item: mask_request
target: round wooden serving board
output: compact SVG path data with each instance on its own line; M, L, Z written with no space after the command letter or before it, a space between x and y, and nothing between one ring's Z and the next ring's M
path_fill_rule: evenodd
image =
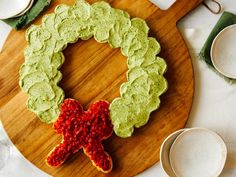
M10 34L0 55L0 117L7 132L12 141L25 157L39 168L56 177L95 176L111 176L126 177L133 176L145 170L159 160L159 148L164 139L171 133L185 126L191 108L194 88L193 71L190 57L185 44L176 26L177 21L200 4L202 0L178 0L171 8L166 11L162 11L147 0L109 0L110 6L126 10L133 17L139 17L145 19L151 30L149 36L155 37L160 43L162 47L162 51L160 55L167 61L168 71L165 75L168 81L169 89L161 98L162 103L160 109L152 113L148 124L139 129L136 129L132 137L124 139L120 138L113 134L111 138L104 142L105 149L110 153L113 159L114 167L112 173L106 174L97 171L88 158L81 150L73 156L61 167L56 169L50 168L45 164L45 159L50 150L61 141L61 137L54 132L52 125L48 125L40 122L38 118L26 108L27 95L20 90L18 83L18 72L24 60L23 51L26 46L25 36L25 30L17 31L13 30ZM80 41L67 47L64 52L66 60L61 70L63 74L63 79L60 85L65 90L66 96L77 99L83 104L85 108L91 103L100 99L105 99L111 102L114 98L119 96L119 86L126 80L125 73L127 70L126 59L121 53L119 49L111 49L108 44L99 44L93 39L86 41ZM73 4L74 0L54 0L49 8L44 14L52 12L57 4L63 3L68 4ZM41 16L35 23L40 25L41 21ZM89 0L89 4L95 2L94 0Z

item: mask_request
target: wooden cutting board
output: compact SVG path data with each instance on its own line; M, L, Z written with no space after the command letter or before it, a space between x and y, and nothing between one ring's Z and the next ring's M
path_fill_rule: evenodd
M84 154L82 150L68 160L62 167L55 169L49 168L44 162L47 155L52 148L61 141L61 137L56 134L52 128L52 125L47 125L39 121L34 114L27 110L26 105L27 95L21 91L18 85L18 72L21 65L24 62L23 53L26 43L24 36L25 30L17 31L13 30L10 34L0 55L0 117L7 132L12 141L25 157L39 168L52 175L57 177L94 176L113 176L126 177L133 176L145 170L159 160L159 152L160 146L164 139L171 133L185 126L191 108L194 89L193 71L190 57L185 44L176 26L177 21L200 4L202 0L178 0L171 8L166 11L162 11L147 0L109 0L111 6L125 10L133 17L139 17L145 19L150 28L150 36L156 37L162 47L161 57L166 59L168 66L168 71L165 75L169 84L169 89L161 98L162 102L159 110L152 113L151 117L147 125L135 131L134 135L130 138L123 139L118 137L113 134L111 138L104 142L105 148L111 155L113 159L114 165L113 171L109 174L103 174L97 171L90 161ZM67 97L77 98L86 108L91 103L100 99L104 99L111 101L119 95L119 86L126 80L125 73L127 69L126 62L126 58L122 56L119 49L112 49L106 44L99 44L93 39L86 41L80 41L67 47L64 52L66 61L61 70L64 77L60 85L65 91ZM73 4L74 0L54 0L49 9L44 14L52 12L56 5L62 3ZM40 24L41 16L35 23ZM95 0L89 0L90 4Z

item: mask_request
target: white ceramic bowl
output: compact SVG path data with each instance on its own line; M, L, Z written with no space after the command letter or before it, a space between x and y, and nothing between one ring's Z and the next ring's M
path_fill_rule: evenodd
M227 77L231 78L236 79L236 48L235 50L236 42L236 25L232 25L228 27L227 27L220 32L216 37L213 42L211 48L211 59L214 66L219 72Z
M34 2L34 0L31 0L29 4L25 10L18 14L13 17L18 17L24 15L32 6Z
M162 169L163 169L168 176L172 177L176 177L176 176L173 170L172 169L169 158L169 155L170 149L173 143L177 136L186 130L188 129L181 129L179 130L174 132L167 137L162 144L160 150L160 161Z
M30 4L31 0L10 0L12 1L6 0L0 0L0 19L5 19L13 17L18 14L25 10L28 6Z
M226 146L224 142L221 137L212 131L204 128L191 128L181 133L175 140L171 147L169 157L171 166L174 172L177 177L218 177L222 171L226 160L227 152Z

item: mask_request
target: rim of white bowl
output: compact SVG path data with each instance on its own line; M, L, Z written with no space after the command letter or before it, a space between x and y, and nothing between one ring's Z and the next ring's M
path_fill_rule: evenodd
M163 164L163 156L166 151L164 152L165 149L164 148L165 144L170 140L170 138L176 135L175 139L173 139L173 140L170 147L170 149L172 145L175 140L180 134L189 129L190 128L183 128L185 129L181 129L174 132L169 135L168 136L163 142L160 148L160 161L161 167L165 173L169 176L173 174L171 174L166 170L170 170L171 169L173 173L174 174L175 174L171 166L169 158L169 151L168 154L168 158L169 162L168 167L169 165L170 169L166 169L165 164Z
M217 41L222 34L226 32L224 31L226 31L232 28L236 28L236 24L232 24L234 25L231 25L227 27L220 31L214 39L211 46L210 53L211 60L213 65L218 72L227 77L234 79L236 79L236 75L233 75L222 70L220 66L216 64L214 57L214 48Z
M221 136L215 132L209 129L200 127L193 127L195 128L190 128L187 130L181 133L174 141L171 147L170 152L170 157L173 150L174 144L183 136L187 133L191 131L193 131L200 130L205 131L211 134L217 139L221 146L223 151L222 156L223 157L218 169L213 176L219 176L222 172L223 168L224 168L227 156L227 148L225 143ZM173 164L171 162L172 160L170 159L170 163L174 172L177 177L182 177L177 173L175 168L173 168Z
M14 16L14 18L17 17L19 17L25 14L33 5L35 0L30 0L30 3L25 10L18 14Z
M14 11L10 12L6 14L2 13L0 13L0 19L3 19L1 20L11 18L25 10L31 2L31 0L23 0L25 3L21 8L17 9ZM9 3L9 7L11 4L13 3Z

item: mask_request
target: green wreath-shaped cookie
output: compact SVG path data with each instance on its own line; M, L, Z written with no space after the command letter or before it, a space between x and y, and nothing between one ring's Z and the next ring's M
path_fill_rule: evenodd
M129 14L121 10L112 8L108 3L102 1L89 5L85 0L78 0L74 6L60 5L56 7L55 12L43 17L42 24L38 26L33 25L26 31L26 38L28 45L24 53L25 61L20 70L20 87L30 96L27 103L29 110L37 114L41 121L48 123L52 123L58 118L60 105L64 99L64 92L57 84L62 79L62 75L59 70L64 61L64 57L62 52L66 47L68 43L75 43L78 39L87 40L93 36L97 42L103 43L108 42L112 48L116 48L120 47L122 54L128 58L127 61L128 68L127 75L127 82L122 84L120 88L120 97L113 100L109 108L111 117L115 132L118 136L125 137L131 136L135 127L137 128L143 125L148 121L150 113L158 108L160 104L159 96L167 90L167 82L163 76L166 70L166 64L164 60L156 56L160 51L160 46L156 39L147 36L149 29L144 20L137 18L130 19Z

